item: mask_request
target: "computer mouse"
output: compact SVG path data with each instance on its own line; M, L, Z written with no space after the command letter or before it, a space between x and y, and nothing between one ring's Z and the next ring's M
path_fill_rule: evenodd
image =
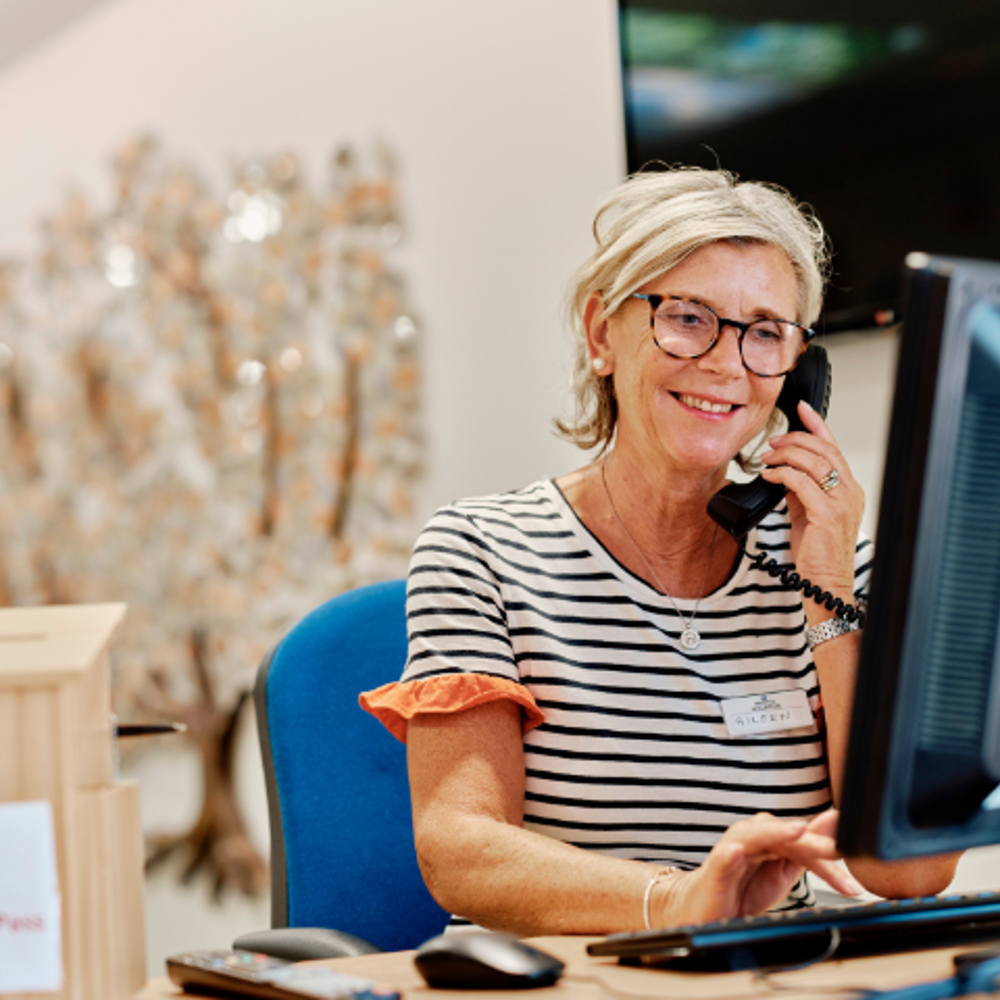
M414 961L417 969L430 987L449 989L518 989L549 986L559 979L566 967L562 961L508 934L476 931L461 931L433 937L418 948Z

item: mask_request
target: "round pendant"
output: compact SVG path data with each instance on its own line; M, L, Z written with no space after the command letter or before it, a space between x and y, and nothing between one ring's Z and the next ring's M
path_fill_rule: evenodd
M700 634L690 626L682 632L680 639L681 644L685 649L692 650L696 648L700 643Z

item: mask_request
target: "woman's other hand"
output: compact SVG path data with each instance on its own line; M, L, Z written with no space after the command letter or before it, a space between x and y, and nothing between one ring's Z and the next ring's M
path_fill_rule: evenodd
M848 602L853 601L855 552L865 505L865 497L835 439L822 417L806 403L800 402L799 415L807 432L800 431L770 438L770 450L760 457L766 465L763 475L768 481L783 483L789 490L787 499L791 522L792 557L799 575ZM820 484L835 471L837 484L824 489Z
M731 825L698 869L664 882L664 890L653 901L654 924L698 923L762 913L782 900L806 869L815 873L836 890L847 895L857 895L864 889L838 861L835 837L838 814L832 808L809 821L781 819L765 812Z

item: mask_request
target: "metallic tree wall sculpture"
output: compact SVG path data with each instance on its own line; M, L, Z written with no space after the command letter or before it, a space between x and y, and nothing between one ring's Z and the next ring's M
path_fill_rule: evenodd
M128 601L127 627L115 647L117 713L123 718L180 719L202 751L205 768L204 807L196 826L182 837L155 841L151 861L186 848L188 877L207 865L219 890L232 886L254 893L266 879L266 869L246 837L231 784L232 730L262 655L297 618L330 596L363 583L403 574L414 534L411 496L421 469L419 335L392 255L403 236L393 157L381 146L365 159L346 147L334 154L326 190L311 190L296 157L286 153L234 165L229 193L217 198L191 166L172 161L148 138L127 142L114 159L114 202L104 210L74 194L44 224L40 256L0 266L0 604Z

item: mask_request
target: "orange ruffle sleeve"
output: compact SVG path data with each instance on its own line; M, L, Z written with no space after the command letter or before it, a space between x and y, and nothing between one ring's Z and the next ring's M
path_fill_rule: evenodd
M522 708L522 732L527 732L544 722L544 714L528 691L523 686L508 679L483 674L469 673L464 674L446 674L414 681L389 683L359 696L359 705L379 720L398 740L405 744L409 719L419 713L454 713L502 699L512 700Z

